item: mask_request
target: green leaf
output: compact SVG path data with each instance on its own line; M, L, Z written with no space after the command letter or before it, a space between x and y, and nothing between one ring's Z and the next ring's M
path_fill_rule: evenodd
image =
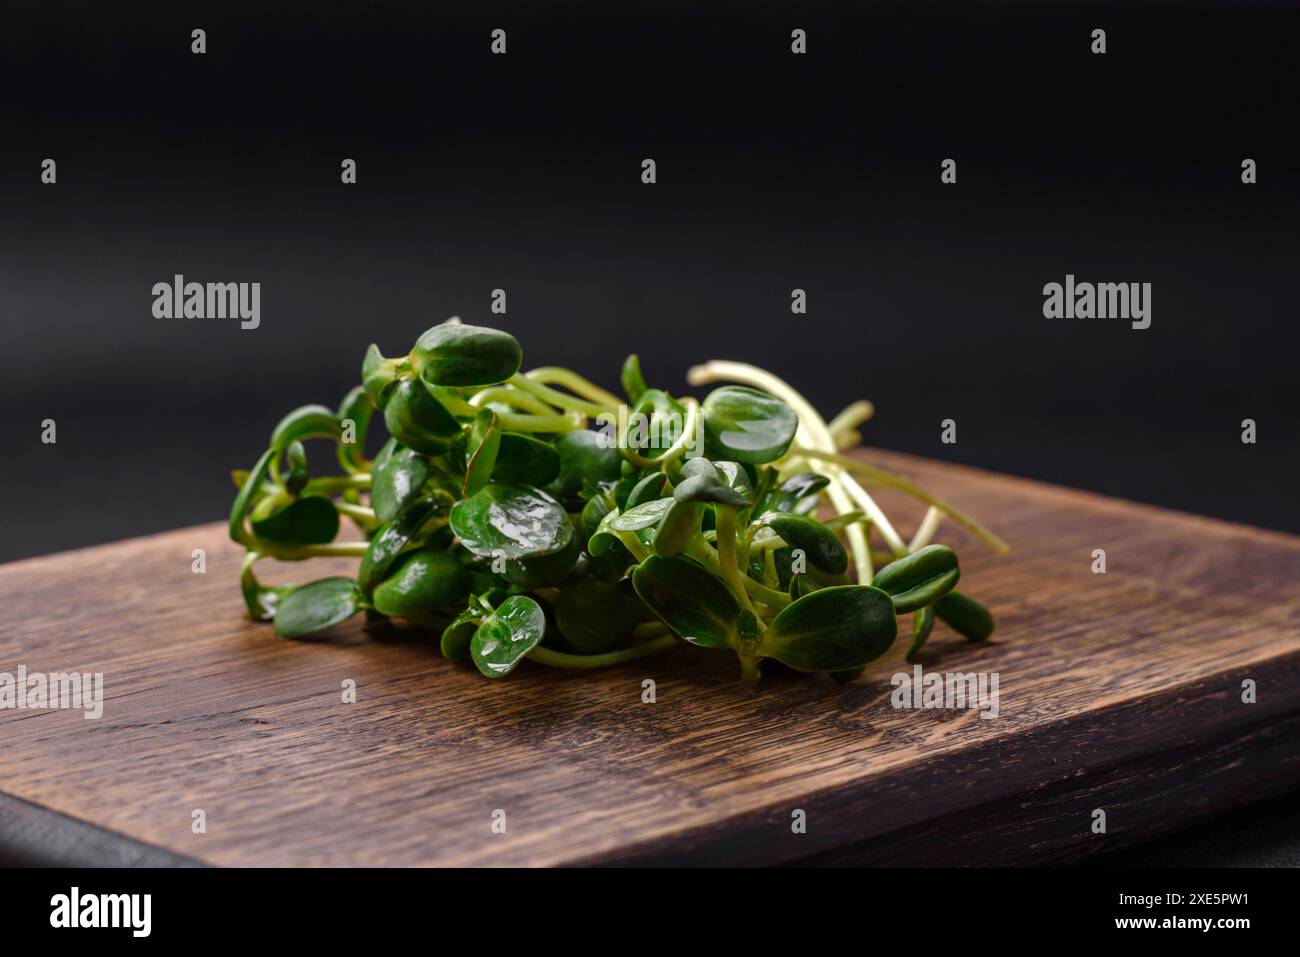
M572 573L581 555L581 542L575 535L563 548L555 552L506 561L503 575L509 583L523 590L528 590L559 585Z
M935 620L935 605L926 605L917 610L913 617L911 642L906 657L910 660L924 645L932 630Z
M556 624L566 640L579 652L589 654L600 653L625 643L634 628L648 612L628 581L607 582L588 576L577 583L560 590L554 602Z
M844 671L863 666L887 652L897 637L897 622L891 597L873 586L843 585L816 590L786 606L773 620L762 637L757 650L758 656L774 658L799 672Z
M707 459L695 458L687 461L682 468L682 479L673 490L673 497L679 502L701 502L743 507L749 504L749 498L731 484L736 478L727 474Z
M285 415L273 430L269 446L282 452L292 441L310 437L321 437L338 438L341 430L334 411L322 405L305 405L294 410Z
M284 482L286 491L292 496L299 495L309 480L308 462L305 448L300 440L295 440L289 443L286 452L286 460L289 470Z
M674 504L674 499L670 498L652 499L629 509L611 521L610 525L613 529L621 531L636 531L657 524L665 515Z
M326 629L347 619L359 610L361 597L355 581L349 578L335 577L317 581L296 589L281 599L275 613L274 624L276 631L286 637L294 638Z
M645 604L677 634L690 643L709 648L736 648L738 641L737 620L741 609L728 587L718 578L698 565L681 558L651 557L643 561L633 572L632 580L635 590Z
M595 534L605 516L613 509L608 492L604 492L592 496L585 504L580 514L577 530L582 541L587 541Z
M429 329L418 338L411 355L411 368L425 381L432 385L457 387L484 386L506 381L520 369L523 351L515 338L507 333L494 329L458 323L445 322Z
M718 478L708 476L698 475L687 478L674 489L674 498L680 502L699 502L728 505L734 507L745 507L749 501Z
M587 545L588 552L594 557L603 557L621 541L613 524L621 518L621 512L616 508L611 508L603 515L596 530L589 538Z
M681 501L674 499L662 499L670 503L670 507L656 530L653 541L654 554L661 557L667 557L679 554L701 530L704 511L704 506L698 501Z
M412 545L425 524L434 513L435 503L429 499L420 499L410 504L396 516L383 524L376 530L362 558L358 572L358 581L362 589L368 592L387 576L388 570L399 555Z
M389 439L377 454L372 466L372 506L379 521L389 521L421 495L431 471L428 458L399 444L396 439Z
M471 655L480 672L494 679L509 674L526 655L541 642L545 632L545 614L535 600L525 595L515 595L506 599L478 628L472 638L470 646Z
M502 435L497 414L492 409L484 409L477 414L469 434L463 491L464 496L472 495L488 483L494 472L502 442Z
M666 478L662 472L654 471L648 473L636 482L629 492L623 509L624 513L644 503L659 499L663 496L667 483Z
M727 460L714 461L715 468L722 476L728 487L744 498L747 504L753 500L754 496L753 484L749 470L755 467Z
M446 408L417 380L403 379L391 391L384 407L384 421L389 433L405 446L423 454L434 456L445 453L453 440L460 434L462 427Z
M493 476L496 481L530 485L542 488L556 479L560 473L561 463L560 455L551 443L521 433L502 432L500 442L500 447Z
M630 425L624 441L628 447L644 457L653 458L668 450L684 431L686 418L685 407L665 392L655 389L646 389L634 404L628 419Z
M560 501L567 501L576 496L585 483L595 487L618 480L622 463L622 458L617 448L605 445L601 435L594 431L582 429L562 434L555 442L555 448L560 458L560 469L556 478L543 488L546 492Z
M410 552L401 557L381 583L375 587L372 598L373 607L384 615L416 619L432 615L462 603L469 591L468 577L460 561L445 551L427 548Z
M480 557L503 557L509 559L520 559L557 552L569 545L575 531L564 508L547 494L533 487L508 483L493 483L453 505L450 517L451 527L466 548Z
M630 354L626 359L622 368L620 378L621 384L630 401L635 404L646 391L648 387L640 369L639 359L636 354Z
M385 358L373 342L368 348L363 360L362 373L363 387L376 407L382 409L385 405L389 394L397 381L398 369L404 360Z
M299 545L322 544L332 541L339 530L339 515L334 503L328 498L320 496L308 496L296 500L265 518L251 523L255 536L266 541L284 545Z
M707 454L712 458L726 458L749 464L761 464L775 460L785 453L794 438L798 423L794 411L781 399L748 387L729 385L713 391L702 404Z
M935 603L934 610L938 617L963 636L972 641L984 641L994 632L995 624L993 616L983 605L961 592L954 590L945 595Z
M847 570L848 560L847 552L837 537L829 530L815 520L804 516L778 512L764 515L761 521L770 527L793 549L801 549L809 563L818 569L829 574L842 574Z
M453 619L442 632L440 639L440 650L444 657L453 661L469 660L470 655L470 647L473 636L484 618L484 612L471 604Z
M912 554L899 559L882 568L871 583L892 596L897 613L903 614L929 604L951 591L961 576L956 554L946 546L934 544L927 546Z
M816 507L820 491L829 485L830 479L826 476L810 472L794 474L780 484L761 505L762 511L776 511L806 514Z

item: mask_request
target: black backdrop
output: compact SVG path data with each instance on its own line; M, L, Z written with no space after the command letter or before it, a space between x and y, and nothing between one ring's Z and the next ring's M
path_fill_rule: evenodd
M635 349L655 383L679 390L687 366L713 356L748 360L776 369L829 412L862 395L878 404L867 442L1298 533L1294 277L1300 221L1300 164L1296 128L1300 33L1293 8L985 4L685 6L463 4L283 11L251 6L6 10L0 40L0 310L0 362L9 431L1 560L221 518L233 493L227 470L252 464L282 411L310 400L333 404L355 380L368 341L398 354L427 326L451 314L487 323L490 289L508 290L507 318L531 365L564 362L612 386L622 355ZM1133 332L1124 321L1052 321L1042 317L1042 285L1073 273L1083 279L1153 283L1153 327ZM242 332L234 322L155 320L150 287L178 272L195 281L260 281L262 328ZM491 28L507 29L508 55L489 55ZM808 316L790 316L792 288L808 290ZM958 160L958 185L939 184L942 158ZM958 420L958 444L940 444L940 419ZM358 160L358 185L339 183L342 158ZM809 54L790 54L791 28L807 30ZM1240 443L1240 420L1258 420L1258 445ZM640 184L641 158L657 160L658 184ZM1242 158L1259 162L1259 183L1240 184ZM1092 28L1107 29L1107 55L1089 53ZM58 160L57 185L39 183L43 158ZM58 421L58 445L40 443L42 419ZM207 30L208 53L190 54L192 28Z
M252 463L280 412L309 400L332 404L353 383L367 342L400 353L424 327L449 315L489 322L489 290L507 289L506 326L523 341L528 364L564 362L612 385L621 356L636 349L652 379L676 390L693 361L726 356L774 367L831 413L860 395L877 403L869 443L1299 532L1292 491L1297 468L1294 269L1300 234L1300 157L1295 136L1300 35L1294 10L967 5L797 6L788 11L547 5L545 14L490 4L427 6L424 12L270 13L224 5L207 10L6 13L0 129L2 374L12 430L1 558L12 558L222 517L232 491L226 471ZM1153 283L1153 327L1135 332L1122 321L1045 320L1041 286L1065 277ZM177 272L197 281L261 281L263 325L154 319L150 287ZM507 28L508 55L489 54L489 31ZM808 290L808 316L790 316L792 288ZM788 52L792 27L808 30L809 54ZM1241 158L1258 160L1259 183L1240 184ZM958 184L939 184L942 158L958 160ZM207 29L208 54L190 54L190 29ZM58 160L57 185L38 182L42 158ZM342 158L358 160L358 185L340 184ZM641 158L657 159L658 184L640 184ZM40 444L40 420L58 421L58 445ZM940 444L940 420L958 420L958 444ZM1258 445L1240 443L1240 420L1258 420ZM1090 31L1107 29L1109 53L1090 54Z

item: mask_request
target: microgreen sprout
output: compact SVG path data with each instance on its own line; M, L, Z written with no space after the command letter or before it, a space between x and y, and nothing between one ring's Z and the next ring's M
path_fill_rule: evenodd
M247 550L239 578L249 615L290 638L312 635L362 613L372 627L396 618L438 633L444 657L470 661L488 678L507 676L525 659L554 668L588 669L625 663L684 644L735 653L745 682L757 683L765 661L848 681L894 645L901 615L912 615L908 655L918 652L939 619L973 642L988 639L994 623L986 608L954 589L961 575L956 553L933 540L946 517L1002 553L1006 544L977 521L899 476L844 454L860 441L859 427L874 413L870 402L857 401L827 423L798 391L769 372L737 362L711 361L688 371L692 386L720 383L700 401L648 386L635 354L621 368L622 397L565 368L522 369L522 350L512 335L451 319L426 331L404 357L388 358L371 344L362 363L361 381L335 409L308 404L283 417L253 469L232 473L239 490L230 514L230 537ZM299 562L319 557L359 559L355 577L326 577L297 587L262 585L253 568L264 559ZM867 489L893 488L929 506L910 540L905 540ZM332 442L342 474L311 475L304 441ZM365 456L365 440L376 417L390 435L371 460ZM357 527L359 540L337 540L344 520Z

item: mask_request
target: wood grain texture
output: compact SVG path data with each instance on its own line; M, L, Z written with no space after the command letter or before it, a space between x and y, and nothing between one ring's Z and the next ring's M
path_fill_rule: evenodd
M509 680L491 681L440 658L433 639L412 631L381 641L350 622L321 642L290 642L245 619L237 585L238 550L216 524L0 566L0 670L104 672L105 716L93 722L74 711L0 711L0 791L190 859L228 865L552 865L586 863L1002 863L1069 860L1141 840L1232 806L1300 786L1300 539L896 454L868 451L866 459L897 469L988 522L1013 545L1010 557L994 556L949 523L940 532L963 559L963 588L990 606L1000 622L993 642L974 646L939 625L919 661L927 670L999 672L1000 716L982 721L976 711L900 710L890 706L890 676L903 669L904 641L851 685L810 677L778 677L756 692L740 686L733 656L690 648L603 672L575 675L528 664ZM884 492L880 498L906 531L921 517L909 501ZM333 569L289 565L275 580L322 577ZM208 549L207 574L191 574L191 549ZM1108 834L1091 834L1092 809L1107 809ZM1108 574L1091 574L1092 549L1107 550ZM657 681L657 704L641 703L642 679ZM790 832L795 807L808 813L807 834ZM1240 701L1245 677L1258 683L1258 703ZM357 681L358 703L341 702L343 680ZM507 834L490 830L493 810L507 811ZM207 834L191 833L191 811L207 814ZM0 816L0 830L23 827L22 816Z

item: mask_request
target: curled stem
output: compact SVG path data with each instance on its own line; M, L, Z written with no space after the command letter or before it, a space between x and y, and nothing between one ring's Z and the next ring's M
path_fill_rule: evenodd
M558 408L592 417L614 411L618 403L612 408L603 404L592 402L577 396L570 395L551 388L524 375L517 373L507 380L510 385L530 394L543 401Z
M795 454L835 464L845 470L861 475L875 485L895 488L943 512L964 528L984 541L997 552L1004 553L1010 550L1005 541L974 519L952 506L938 499L912 483L896 475L845 456L802 447L792 448Z
M549 366L534 369L527 372L526 377L535 382L545 385L554 383L562 386L593 402L609 407L617 408L621 401L618 397L596 385L584 377L566 368Z
M483 390L473 395L469 401L472 406L480 408L492 403L502 403L532 414L547 416L556 414L556 409L530 394L508 386L495 386Z
M824 420L802 395L777 376L749 364L720 360L712 360L688 370L687 379L692 385L721 380L737 381L764 390L784 400L795 411L800 427L823 455L835 456L835 442ZM859 489L852 497L873 522L891 549L898 555L906 554L906 546L884 513L865 490ZM833 482L826 490L838 512L854 510L850 496L856 483L843 474L843 469L829 469ZM850 527L848 534L860 582L864 572L870 575L870 557L865 537L856 527ZM845 487L843 492L837 489L835 480Z
M528 653L527 658L535 662L552 667L575 669L591 669L616 665L646 657L668 649L677 644L678 640L675 635L668 633L640 644L618 651L589 655L571 654L537 646Z
M498 420L503 430L512 431L553 433L574 431L586 427L586 417L580 413L559 413L547 415L537 415L525 413L498 413Z
M668 465L684 454L695 440L699 424L699 404L694 398L686 397L682 401L686 411L686 419L681 433L669 448L652 458L642 456L626 445L626 436L620 436L619 449L624 459L642 470L658 468Z

